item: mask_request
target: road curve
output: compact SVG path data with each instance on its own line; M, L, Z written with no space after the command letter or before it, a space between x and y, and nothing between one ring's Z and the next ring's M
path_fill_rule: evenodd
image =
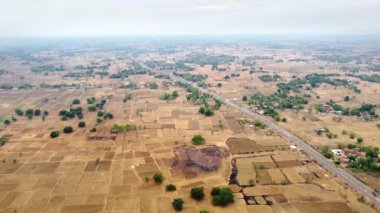
M336 165L333 162L326 158L307 143L300 138L284 128L278 125L267 117L261 115L251 111L237 104L233 101L222 97L203 88L197 86L195 83L187 81L172 74L170 74L171 79L175 80L180 82L189 84L197 88L202 92L210 95L219 100L226 105L240 112L260 121L265 124L278 134L292 143L297 146L303 149L303 151L316 161L324 168L328 171L335 175L358 192L360 194L376 205L380 206L379 194L377 193L371 188L356 178L351 174L347 171ZM155 73L157 73L156 71L135 59L133 59L147 69Z

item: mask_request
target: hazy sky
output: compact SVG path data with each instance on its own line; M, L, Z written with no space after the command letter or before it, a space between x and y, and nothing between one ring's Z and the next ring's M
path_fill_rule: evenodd
M280 33L291 34L376 34L380 35L380 0L180 0L66 0L0 0L0 36L103 36L172 34L176 35L189 34L276 34Z

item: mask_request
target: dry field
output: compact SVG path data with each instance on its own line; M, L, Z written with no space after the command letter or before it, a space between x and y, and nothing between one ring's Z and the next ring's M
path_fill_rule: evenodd
M321 168L300 150L291 149L289 143L267 129L256 129L249 125L240 125L238 120L245 117L241 114L223 106L208 118L198 113L199 105L187 100L187 91L175 85L163 86L165 80L156 78L152 75L131 75L125 78L113 79L103 76L62 77L66 74L77 71L75 65L109 65L107 70L111 76L121 70L132 68L133 60L126 56L135 53L113 51L105 52L92 49L70 55L49 51L39 53L54 59L46 62L29 61L12 56L0 61L0 68L13 71L0 77L0 82L18 85L29 83L37 86L31 89L0 90L0 118L8 119L15 115L15 108L26 110L30 108L50 111L44 120L41 116L34 116L31 120L22 115L9 125L0 127L0 135L9 138L6 144L0 147L0 212L139 212L143 213L158 212L174 212L171 203L174 198L181 197L185 202L183 212L198 212L205 209L211 212L351 212L358 209L362 212L375 212L379 210L359 201L357 194ZM264 67L263 71L250 74L236 61L219 65L224 71L213 71L211 65L187 64L195 69L190 74L205 74L209 77L204 81L213 85L209 90L239 102L243 95L250 95L259 91L267 95L277 91L277 82L263 82L258 77L266 72L280 74L285 82L291 80L293 75L300 76L319 71L321 65L332 71L336 71L336 65L323 62L312 62L312 55L284 48L271 49L258 44L241 47L229 46L205 48L201 45L191 45L177 48L173 53L144 52L136 55L140 61L155 60L173 63L185 58L193 52L213 54L229 53L242 58L255 55L265 56L273 59L257 59L254 67ZM352 131L365 138L365 144L378 146L378 129L373 122L358 121L353 118L345 118L339 123L332 120L332 116L308 112L306 108L297 113L289 110L280 111L289 120L282 125L316 146L353 142L346 136L340 135L342 130ZM342 94L354 96L351 90L323 86L312 91L321 99L311 98L311 104L323 102L332 98L342 104ZM216 186L229 186L234 193L235 202L225 207L211 206L211 189ZM364 102L373 102L379 105L378 85L360 81L359 85L363 93L354 97L349 106L356 106ZM63 121L58 115L61 110L70 108L74 99L80 100L86 127L78 128L79 118ZM86 98L95 97L97 102L106 100L103 111L113 113L113 119L104 119L98 123L97 112L89 112ZM43 64L64 65L68 67L65 71L32 74L29 68ZM336 140L314 134L314 128L326 126L339 135ZM206 196L202 201L196 201L190 197L190 188L203 185ZM111 130L114 124L130 124L136 127L124 133L116 133ZM79 84L81 87L41 88L41 83L58 84ZM206 144L194 147L190 138L199 133L206 139ZM165 101L160 99L161 95L178 91L179 96L176 100ZM152 177L155 173L162 173L166 180L161 184L154 183ZM165 191L165 185L171 183L178 187L174 192ZM62 132L64 126L72 126L75 130L68 135ZM293 62L288 60L301 57L308 58L307 62ZM55 130L60 130L60 137L51 138L50 133ZM239 72L240 76L225 80L224 76ZM150 89L147 84L157 82L159 89ZM136 89L122 88L132 82L136 84ZM133 99L123 102L123 97L130 93ZM215 87L217 83L222 83L223 87ZM367 179L376 184L377 179Z

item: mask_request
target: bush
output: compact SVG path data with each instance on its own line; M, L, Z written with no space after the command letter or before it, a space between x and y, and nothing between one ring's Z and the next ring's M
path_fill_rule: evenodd
M161 173L158 173L154 174L153 178L155 182L156 183L161 184L163 182L164 178L162 174Z
M200 107L198 111L200 114L205 114L205 108L204 107Z
M92 132L96 132L96 128L94 127L89 131Z
M104 119L113 119L113 114L108 112L104 115Z
M234 199L232 191L227 187L219 189L217 194L213 195L212 202L213 205L218 206L225 206L229 204L234 202Z
M80 121L78 124L78 127L82 128L86 126L86 123L84 121Z
M200 145L205 144L205 140L203 136L201 135L195 135L194 137L193 135L192 142L194 145Z
M59 131L52 131L50 135L51 138L55 138L59 136L60 135Z
M11 121L7 119L7 121L6 119L3 123L6 125L8 125L12 122Z
M204 188L202 187L195 187L191 189L190 193L192 198L199 201L203 199L204 197Z
M35 117L36 116L40 116L41 114L41 110L40 109L36 109L34 112Z
M103 111L99 111L97 114L98 117L102 117L104 114L104 112Z
M80 100L78 99L75 99L75 101L74 99L72 103L73 105L80 104Z
M358 139L357 137L357 142L360 143L362 143L364 141L363 138L359 137Z
M172 201L172 205L175 210L179 211L183 209L183 205L184 203L183 199L179 198L177 198Z
M176 186L172 184L168 184L167 186L166 184L166 191L175 191L176 190Z
M210 116L214 115L214 112L210 109L206 109L205 114L204 112L205 116Z
M248 100L247 96L243 96L242 99L242 101L247 101Z
M66 126L63 130L64 133L69 134L67 133L72 133L73 132L73 128L70 126Z
M24 113L21 109L17 108L16 110L15 108L15 113L19 116L23 116Z
M88 110L92 112L96 111L97 109L97 107L93 105L89 105L91 106L88 106Z
M99 118L97 118L97 123L102 123L103 119Z
M27 117L33 116L34 112L34 110L33 109L29 109L25 111L25 115L29 116Z

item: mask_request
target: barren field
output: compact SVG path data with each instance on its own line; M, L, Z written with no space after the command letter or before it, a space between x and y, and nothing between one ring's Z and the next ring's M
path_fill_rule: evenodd
M183 212L198 212L203 209L212 212L350 212L356 210L363 212L377 212L378 208L360 199L358 194L320 167L301 150L277 135L270 129L232 109L218 104L217 100L169 78L168 73L186 76L201 86L256 111L261 111L249 101L256 92L268 96L278 91L278 83L286 83L298 77L304 77L315 72L328 73L339 72L338 65L312 58L318 51L298 51L295 47L271 48L261 43L238 46L216 43L211 46L201 43L182 44L165 53L156 43L135 42L112 48L107 45L69 47L62 49L58 46L49 50L34 50L29 54L1 53L0 68L7 71L0 75L0 137L5 140L0 146L0 212L169 212L173 212L172 199L179 198L184 200ZM327 102L332 99L346 107L356 107L364 103L380 104L379 86L353 77L362 92L358 93L347 87L324 85L300 92L299 95L310 94L307 104L301 109L296 110L292 108L277 110L280 116L279 124L290 130L317 148L327 146L331 148L356 142L358 137L364 137L364 144L379 147L377 120L365 120L349 115L337 121L334 114L317 112L313 105ZM233 191L234 202L223 207L212 205L212 187L228 187ZM204 187L205 197L198 202L190 196L190 189L200 186ZM329 139L325 134L317 135L314 130L325 126L338 137ZM358 173L359 177L379 189L378 178ZM261 81L262 75L280 75L281 79L267 82ZM162 183L156 183L153 176L161 173L164 178ZM343 130L355 133L355 139L350 139L348 134L342 135ZM177 186L175 191L166 191L168 183ZM138 62L142 62L156 71L152 72ZM195 141L194 136L202 136L202 141ZM349 96L351 101L344 101L344 96ZM297 94L293 90L286 95Z

